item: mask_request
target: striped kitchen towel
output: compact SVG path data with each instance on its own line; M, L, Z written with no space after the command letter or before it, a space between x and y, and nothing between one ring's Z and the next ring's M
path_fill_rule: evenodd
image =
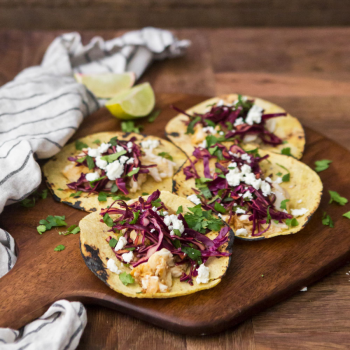
M51 157L59 151L74 133L86 116L97 110L100 106L99 102L92 93L74 80L73 73L97 73L133 71L138 79L154 60L177 57L183 54L189 45L188 40L179 40L168 31L154 28L145 28L141 30L129 32L118 38L106 41L98 37L93 38L89 44L84 46L78 33L63 34L54 40L47 50L40 66L31 67L24 70L11 81L0 88L0 214L6 205L21 201L33 192L41 182L41 169L35 160ZM41 342L41 336L32 337L26 336L32 345L20 342L21 334L11 337L0 338L0 349L73 349L78 342L73 342L67 348L67 341L70 333L64 328L56 328L62 345L48 346L48 338ZM7 273L13 266L16 260L13 237L8 233L0 228L0 277ZM33 326L30 324L23 329L23 334L30 333ZM64 317L65 312L57 313L57 319ZM85 322L83 324L76 339L80 338ZM36 323L45 322L41 317ZM0 336L5 331L1 329Z

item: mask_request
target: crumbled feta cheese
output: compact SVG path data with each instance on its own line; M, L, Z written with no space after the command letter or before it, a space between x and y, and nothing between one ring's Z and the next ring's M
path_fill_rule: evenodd
M233 170L230 170L226 175L226 179L229 185L232 186L237 186L239 185L241 180L242 180L242 174L240 173L236 173L234 170L237 170L235 169Z
M225 134L223 133L225 132L221 131L218 133L222 136Z
M270 177L266 177L265 180L266 181L270 183L272 183L272 179Z
M291 209L291 212L293 216L298 217L303 215L307 213L308 211L308 209L304 208L300 208L302 209Z
M231 162L228 166L228 168L236 168L237 167L237 163L235 162ZM232 170L234 169L229 169Z
M163 211L162 214L165 216L169 214L167 211Z
M224 101L222 99L218 101L216 105L218 107L223 106L224 105Z
M197 195L193 194L189 196L186 198L196 205L200 204L201 202L199 198L198 199Z
M157 212L158 208L154 206L153 205L152 210L155 212Z
M122 146L117 145L116 148L116 152L118 153L125 150Z
M107 268L114 273L118 274L118 275L122 272L118 267L113 259L109 259L107 263Z
M205 138L202 143L198 144L198 147L205 148L207 148L207 142Z
M248 112L246 119L246 123L249 125L253 125L253 123L257 123L258 125L261 121L261 119L263 112L263 108L262 108L259 106L254 104Z
M127 243L127 239L123 236L121 236L118 241L116 247L115 245L114 251L116 252L123 249Z
M244 193L243 196L244 199L251 200L253 198L251 192L248 191Z
M106 168L106 171L108 179L113 180L117 180L115 179L120 178L124 171L124 166L117 160L113 162L108 164Z
M236 214L244 214L247 212L241 208L237 208L236 210Z
M282 178L281 177L277 177L277 178L274 182L274 183L279 184L283 182Z
M211 126L206 126L208 127L204 127L203 130L202 128L203 132L212 134L216 134L216 132L215 128Z
M175 235L174 230L180 230L178 231L182 234L184 232L185 228L183 223L182 220L181 220L176 217L178 216L173 214L171 215L166 215L164 218L164 223L168 226L171 235Z
M251 185L257 190L259 190L261 185L262 181L261 179L255 179L254 182L253 180Z
M255 175L253 174L255 173L250 173L246 174L243 180L247 185L252 185L252 184L256 179Z
M124 156L122 156L117 160L122 164L123 164L127 162L129 158L128 157L123 155Z
M129 152L131 152L133 147L133 142L129 141L127 144L128 153Z
M248 220L250 215L242 215L238 217L240 221L243 221Z
M89 147L88 150L88 155L91 157L95 157L93 158L100 156L100 153L98 149L96 148L97 149L93 149Z
M98 150L101 154L107 152L107 151L109 148L110 146L111 148L111 144L107 143L101 143L101 144L98 148Z
M109 163L105 160L103 160L102 161L101 156L97 156L95 160L95 163L98 168L105 170L108 164Z
M198 274L196 278L196 282L199 284L204 284L209 282L209 268L207 267L203 264L201 264L197 270Z
M303 200L301 199L296 202L298 203L302 203Z
M155 229L154 228L150 230L151 233L155 232Z
M245 228L241 228L237 230L236 231L236 235L245 236L249 235L248 234L248 232Z
M123 261L127 262L125 263L130 263L132 260L134 256L132 251L130 251L127 253L122 254L122 257Z
M265 197L270 195L271 193L271 187L269 183L265 181L262 181L261 184L261 189L263 193L263 194Z
M237 206L237 203L234 203L234 206Z
M231 155L237 158L240 158L241 156L241 154L239 153L235 153L229 152Z
M244 164L241 168L242 175L243 174L247 174L251 173L252 168L248 165L246 164Z
M97 180L100 176L98 172L93 172L95 173L87 173L85 176L86 180L89 181L93 181Z
M251 158L247 153L243 153L245 154L242 154L241 159L245 160L249 163L251 163Z
M150 140L146 140L141 142L141 146L146 149L153 149L159 146L160 143L159 140L154 140L148 139Z
M130 158L129 159L126 163L127 164L133 164L134 162L134 158L132 157Z
M240 117L236 119L234 123L234 125L235 127L239 125L244 124L243 118L241 117Z

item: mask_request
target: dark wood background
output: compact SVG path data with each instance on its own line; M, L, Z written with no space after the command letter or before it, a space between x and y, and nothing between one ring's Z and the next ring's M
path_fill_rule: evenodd
M228 27L247 26L251 27L264 26L287 26L292 27L299 26L344 26L350 24L350 0L0 0L0 28L31 29L104 29L135 28L145 26L152 26L181 28L186 27Z
M181 38L191 39L193 44L185 57L156 63L147 71L142 80L151 82L157 92L179 92L209 95L236 92L260 96L281 105L305 124L323 133L350 150L350 45L350 28L297 29L280 28L252 29L234 28L230 29L183 29L174 31ZM148 324L104 308L88 306L88 324L78 349L182 349L199 350L211 348L220 349L254 349L258 350L273 349L350 349L350 277L346 274L350 269L350 262L348 264L316 284L309 287L307 292L299 294L256 316L232 330L211 337L195 337L183 336L159 329ZM11 79L23 68L39 63L47 46L59 32L27 32L2 30L0 34L0 85ZM109 38L120 35L121 31L85 31L82 38L86 41L96 34Z

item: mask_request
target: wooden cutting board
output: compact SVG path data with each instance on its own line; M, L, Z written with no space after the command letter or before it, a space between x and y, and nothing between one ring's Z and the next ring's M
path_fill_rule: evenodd
M347 172L350 162L350 152L311 129L306 128L306 151L302 161L311 166L319 159L330 159L334 161L329 169L320 173L325 189L320 207L304 230L294 235L253 242L235 240L231 265L224 280L213 289L174 299L154 300L138 300L125 297L111 290L86 267L79 250L79 235L61 236L56 228L39 236L36 230L39 221L49 215L65 215L68 225L77 224L86 213L56 202L50 197L44 200L40 200L34 208L25 208L18 205L8 206L0 216L0 226L12 234L16 241L18 254L18 260L15 266L7 275L0 279L0 327L18 328L41 315L55 300L64 299L73 300L105 306L130 315L175 332L193 335L208 334L221 331L233 326L262 310L288 297L321 278L346 262L350 257L350 220L340 216L349 209L329 202L328 190L335 190L345 197L350 198L350 183ZM149 124L146 119L141 122L145 126L144 133L164 137L164 128L168 120L176 114L168 105L172 103L184 109L203 101L207 97L181 94L161 94L157 96L158 106L162 111L155 123ZM104 108L84 120L74 139L96 132L120 130L120 122L112 117ZM321 221L324 210L337 222L335 228L324 227ZM62 243L67 249L56 253L53 248Z

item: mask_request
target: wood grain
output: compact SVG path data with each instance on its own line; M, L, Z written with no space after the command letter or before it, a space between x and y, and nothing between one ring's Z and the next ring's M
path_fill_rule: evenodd
M307 125L325 134L350 150L349 97L342 90L350 75L348 39L350 35L350 29L344 28L303 29L281 28L251 29L235 28L231 29L183 29L174 33L182 38L189 37L197 42L190 49L187 56L179 60L159 62L150 68L143 78L154 84L156 80L160 81L157 92L175 92L198 93L211 95L216 92L227 92L237 91L251 93L251 88L260 95L283 106ZM350 262L344 267L310 287L306 293L301 292L233 329L213 336L195 337L176 335L132 318L101 307L87 306L89 322L78 349L189 349L205 349L207 345L221 349L326 349L334 348L347 349L349 336L347 322L350 318L350 298L348 294ZM11 79L17 72L29 65L38 64L46 47L58 32L34 32L0 31L0 61L0 85ZM88 31L82 33L85 41L96 34L109 38L119 35L120 31ZM327 90L329 81L333 86L328 96L315 96L313 90L321 95L319 83ZM303 78L299 85L292 87L289 78ZM143 339L139 342L134 339L133 332ZM272 84L260 80L263 74ZM202 68L193 74L197 63ZM302 96L297 90L304 91ZM337 90L337 84L343 87ZM279 92L282 87L283 94Z

